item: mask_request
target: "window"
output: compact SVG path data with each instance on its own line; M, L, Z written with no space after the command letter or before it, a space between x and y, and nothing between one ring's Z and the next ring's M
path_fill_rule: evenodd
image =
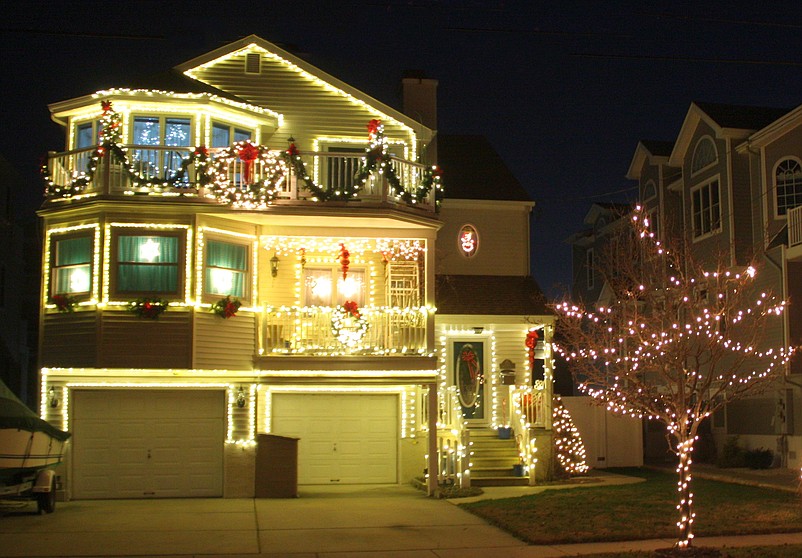
M717 153L715 145L711 137L705 136L698 141L694 152L691 169L693 174L714 163L717 159Z
M591 248L586 251L586 275L587 289L593 289L595 281L595 271L594 250Z
M718 180L714 180L695 189L691 193L693 228L693 236L696 238L719 231L721 227L720 202L719 195L719 184Z
M187 118L144 116L134 117L132 140L132 144L143 148L133 150L133 157L139 173L146 178L163 180L171 178L180 169L184 158L188 155L191 138L191 120ZM188 149L176 150L169 150L162 147L182 147ZM149 150L146 146L153 146Z
M347 277L343 279L340 268L305 268L304 273L305 297L305 304L309 306L325 306L340 305L348 301L356 302L358 306L363 306L365 301L365 271L352 269L348 271Z
M58 238L54 240L52 246L51 281L50 294L88 295L92 288L92 271L93 241L91 236L87 235Z
M777 165L775 176L777 215L785 215L789 209L802 205L802 166L798 161L791 159L784 159Z
M180 286L180 265L182 258L182 240L178 235L156 234L119 234L116 238L116 279L115 288L118 293L135 294L143 294L178 295Z
M212 127L212 140L211 144L213 148L222 148L229 147L237 142L251 139L251 131L234 127L227 124L217 122L213 122Z
M206 294L225 296L229 295L239 298L247 298L248 270L248 246L213 240L209 240L206 244L205 248L206 270L205 268L204 290Z
M477 229L471 225L464 225L460 230L458 237L458 242L460 251L464 257L471 258L477 253L479 241Z

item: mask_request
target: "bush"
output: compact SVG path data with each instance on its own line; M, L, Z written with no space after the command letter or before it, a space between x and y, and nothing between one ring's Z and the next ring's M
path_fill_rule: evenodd
M726 441L717 459L716 464L719 468L733 468L746 466L745 457L746 451L738 445L738 436L730 436Z
M766 469L770 468L773 462L774 456L773 452L769 449L759 448L760 449L749 450L744 452L744 458L745 466L751 469Z

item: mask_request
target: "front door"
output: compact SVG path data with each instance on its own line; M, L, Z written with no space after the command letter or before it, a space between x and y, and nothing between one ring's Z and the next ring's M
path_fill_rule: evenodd
M467 339L455 339L451 341L451 351L452 385L456 386L463 417L470 424L484 424L488 423L487 401L489 374L486 364L486 348L484 336Z

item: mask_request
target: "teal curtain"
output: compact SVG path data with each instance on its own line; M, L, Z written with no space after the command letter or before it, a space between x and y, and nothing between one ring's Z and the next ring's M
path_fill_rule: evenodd
M243 297L245 293L245 285L247 274L247 246L211 240L206 243L205 291L209 294L230 295L238 297Z
M92 237L87 236L59 240L55 242L54 277L53 294L88 292L91 286Z
M135 236L119 235L118 242L117 290L121 292L135 292L176 293L178 289L179 267L179 238L172 236Z

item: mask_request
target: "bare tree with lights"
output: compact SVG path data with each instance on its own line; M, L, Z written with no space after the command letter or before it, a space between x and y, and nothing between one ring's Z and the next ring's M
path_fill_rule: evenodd
M692 452L701 423L724 404L765 391L781 376L793 350L786 347L767 347L764 335L768 321L780 317L786 304L769 293L755 290L756 266L733 267L725 256L703 263L693 257L689 246L681 241L660 243L649 230L649 224L638 207L633 213L632 226L611 240L610 248L598 267L606 282L609 304L590 309L566 302L554 305L558 318L555 348L568 362L580 390L593 397L596 403L625 415L660 421L666 425L672 448L678 457L678 540L674 548L679 554L692 551L694 512L691 484Z

